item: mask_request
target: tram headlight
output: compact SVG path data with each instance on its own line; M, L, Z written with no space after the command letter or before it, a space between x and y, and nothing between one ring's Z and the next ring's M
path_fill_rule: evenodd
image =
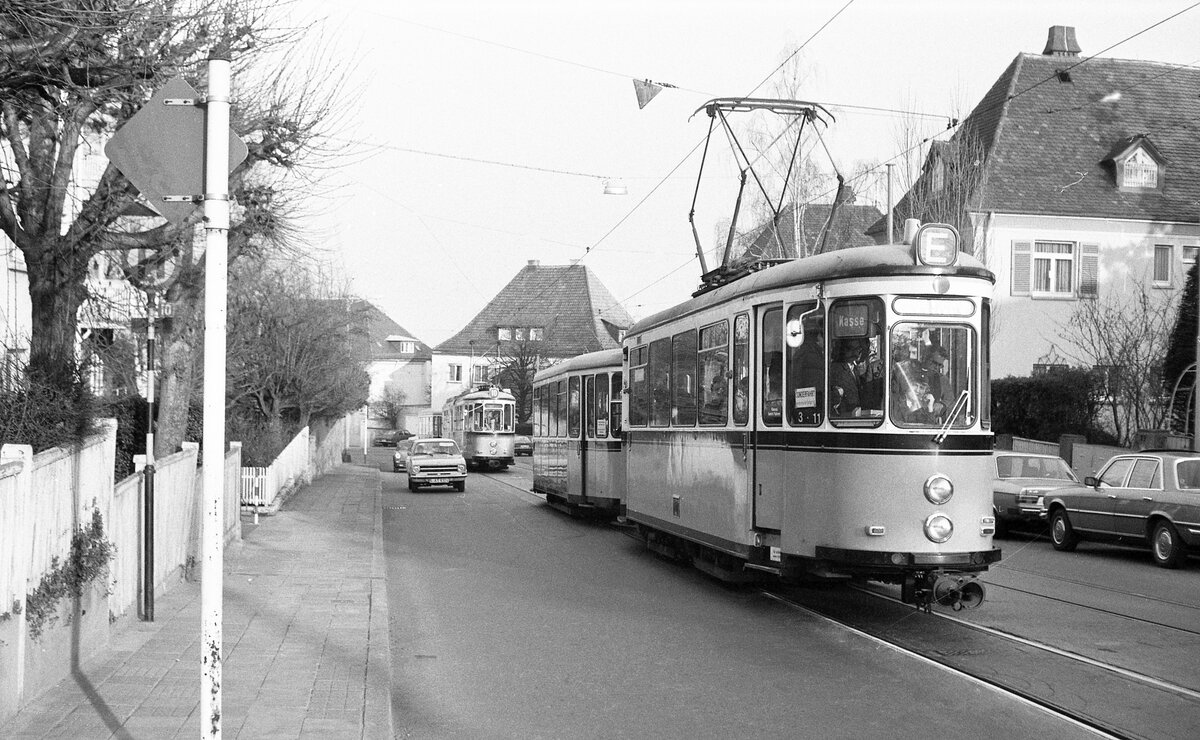
M929 516L924 523L924 532L927 538L934 543L944 543L953 535L953 524L949 518L945 515L940 513L936 513Z
M934 474L928 478L924 484L923 491L925 498L930 502L936 505L940 505L944 504L952 498L954 491L953 485L949 478L942 474Z

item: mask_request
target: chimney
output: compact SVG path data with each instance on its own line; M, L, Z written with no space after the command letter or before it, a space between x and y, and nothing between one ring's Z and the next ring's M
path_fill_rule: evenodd
M531 259L527 261L527 266L536 267L540 266L540 260L535 259Z
M1075 28L1070 26L1050 26L1048 38L1043 54L1049 56L1057 56L1078 57L1081 50L1076 40Z

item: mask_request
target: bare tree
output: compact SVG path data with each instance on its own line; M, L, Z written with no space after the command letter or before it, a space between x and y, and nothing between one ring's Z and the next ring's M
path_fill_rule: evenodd
M407 394L400 388L389 383L384 388L380 396L371 401L372 412L375 416L386 420L390 429L398 429L402 420L404 419L407 402Z
M29 374L65 386L74 374L78 309L87 298L87 270L93 256L110 251L136 287L155 287L172 310L172 327L162 340L157 453L171 453L183 438L189 401L197 381L195 363L202 340L201 312L204 260L193 235L201 214L180 226L129 216L138 194L123 174L110 164L90 189L75 169L81 149L99 149L106 138L141 107L157 87L179 73L204 90L204 63L212 52L227 55L234 61L235 79L257 81L258 88L235 90L234 127L248 144L250 157L232 178L231 191L240 208L229 234L231 263L242 254L288 243L292 202L278 172L295 171L314 150L314 143L333 106L322 85L313 83L278 51L306 33L290 19L271 20L269 0L33 0L7 3L0 10L0 148L12 158L1 163L9 180L0 191L0 228L22 250L28 270L32 308ZM254 71L263 62L278 65L280 72Z
M368 358L367 315L354 307L363 305L346 296L321 294L308 279L257 263L247 265L237 272L231 285L228 336L228 385L227 408L234 414L248 415L264 422L268 435L280 450L284 441L285 417L293 420L297 429L308 425L313 416L338 417L367 403L369 377L365 369Z
M1162 368L1177 310L1174 299L1158 293L1149 294L1139 282L1137 291L1126 296L1111 290L1104 298L1081 301L1059 334L1065 340L1063 350L1068 357L1085 366L1094 368L1100 377L1097 386L1104 395L1099 401L1107 408L1112 431L1121 444L1130 444L1139 429L1157 429L1162 427L1167 409L1161 382Z
M546 339L533 340L525 338L501 342L498 351L498 357L494 382L501 387L511 390L516 400L516 418L519 423L529 422L532 414L533 381L537 372L551 364L543 353Z

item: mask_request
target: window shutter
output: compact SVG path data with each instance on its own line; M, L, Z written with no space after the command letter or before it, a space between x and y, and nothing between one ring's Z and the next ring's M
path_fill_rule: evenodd
M1012 241L1012 264L1011 295L1030 295L1032 241Z
M1079 293L1080 297L1094 298L1098 296L1099 245L1094 243L1090 244L1081 244Z

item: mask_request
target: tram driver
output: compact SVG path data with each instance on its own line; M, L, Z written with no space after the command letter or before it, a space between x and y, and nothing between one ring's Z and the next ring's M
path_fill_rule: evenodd
M914 360L908 353L907 345L902 345L893 356L905 358L894 362L892 384L893 396L892 413L901 423L922 424L940 424L950 405L946 392L948 385L942 370L948 357L946 351L938 342L927 346L921 356Z

